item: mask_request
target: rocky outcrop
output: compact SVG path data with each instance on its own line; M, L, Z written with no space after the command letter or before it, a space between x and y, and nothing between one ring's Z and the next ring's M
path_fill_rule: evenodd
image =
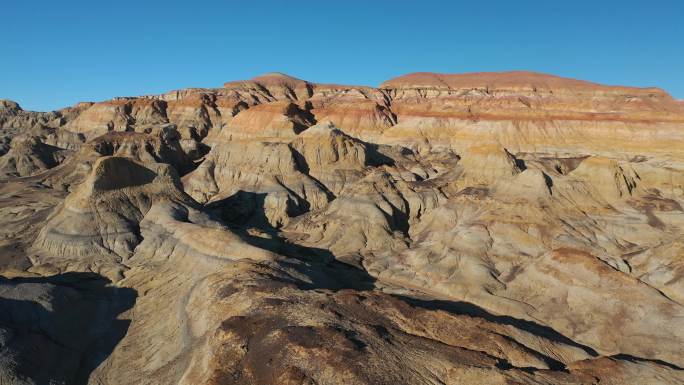
M681 141L682 107L662 90L653 88L642 89L627 87L613 87L536 73L520 72L445 75L428 73L409 74L383 83L380 87L388 92L392 99L392 109L399 123L383 134L383 140L409 144L419 137L433 146L447 146L461 150L476 143L497 143L512 151L559 153L580 152L608 154L618 145L623 152L637 154L644 148L668 148ZM626 139L616 143L616 138Z
M25 135L17 135L12 138L8 152L4 155L0 157L0 178L7 179L8 177L29 176L56 166L66 158L67 154L60 148L43 143L40 137Z
M34 248L45 254L48 259L61 258L69 259L73 263L88 266L108 277L117 278L117 262L128 259L140 240L139 223L156 200L167 200L190 203L190 198L183 194L175 170L164 164L139 164L130 159L121 157L102 157L96 161L88 178L74 190L46 221L34 244ZM50 263L34 261L34 265Z
M303 172L291 147L284 143L278 143L251 141L235 141L214 145L204 161L197 169L183 179L185 190L194 198L203 203L228 199L242 191L258 195L266 220L272 225L278 227L287 222L288 218L305 212L312 208L319 208L328 203L329 195L324 186Z
M279 101L255 106L238 114L230 122L228 126L221 131L220 136L223 140L242 139L265 140L285 140L294 138L298 134L314 124L316 122L310 112L302 109L297 105L291 102L285 101Z
M0 179L5 180L10 177L25 177L51 169L61 163L73 150L77 150L85 140L81 135L58 129L80 112L82 108L78 106L49 113L44 113L24 111L17 103L6 100L0 100Z
M25 112L13 102L0 102L0 306L0 361L0 383L235 384L569 384L682 383L684 296L684 130L684 106L659 89L609 86L527 72L448 75L417 73L386 81L379 88L312 83L276 72L206 90L197 88L83 104L50 113Z
M297 160L310 176L314 177L337 196L347 182L352 182L358 179L366 168L370 166L375 166L385 163L393 163L391 159L379 153L370 145L348 135L337 128L330 122L324 122L309 128L292 141L290 146L295 152Z
M146 134L129 132L112 132L93 139L89 144L89 150L96 152L100 156L119 156L128 157L144 163L154 162L171 164L182 176L196 167L196 161L202 157L208 151L207 146L193 139L183 139L174 126L163 126L156 130Z
M91 137L101 135L110 131L128 131L134 128L142 131L148 126L168 123L166 116L166 103L157 101L144 99L119 99L98 103L94 103L86 109L73 120L66 125L65 129L73 132L84 133Z
M336 126L352 136L375 143L397 143L417 149L447 146L460 152L473 145L498 144L513 152L579 153L610 154L613 148L609 144L613 138L632 138L619 144L625 153L638 154L643 147L657 149L684 142L679 127L684 121L684 106L660 89L607 86L543 74L524 72L505 72L450 75L427 73L410 74L386 81L378 88L311 83L282 74L272 73L246 81L227 82L221 89L188 89L140 98L129 98L94 104L66 126L72 131L95 130L98 135L110 130L144 130L148 124L169 123L177 125L184 138L216 135L238 118L233 134L240 135L251 132L267 133L285 124L296 130L315 121L332 121ZM587 127L591 127L591 136L586 134Z
M465 186L475 187L478 186L491 186L503 180L511 179L523 171L524 167L524 163L519 161L503 147L494 145L486 145L469 147L464 153L458 165L462 168L462 174L459 181Z
M43 127L57 127L63 125L70 117L72 110L76 111L80 110L79 106L69 109L65 109L60 111L48 112L47 113L26 111L21 108L19 104L13 101L9 100L0 99L0 128L20 128L33 129Z
M578 177L598 190L600 196L609 201L627 197L637 194L640 177L629 163L598 157L591 157L581 162L576 169L572 171L572 175Z

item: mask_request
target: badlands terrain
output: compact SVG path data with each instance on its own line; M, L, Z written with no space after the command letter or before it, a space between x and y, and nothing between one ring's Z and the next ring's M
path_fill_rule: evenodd
M281 384L285 385L364 384L684 384L684 104L660 89L607 86L535 72L452 74L415 73L388 80L376 88L314 83L275 73L210 89L189 88L161 94L83 103L54 112L29 112L10 100L0 101L0 384Z

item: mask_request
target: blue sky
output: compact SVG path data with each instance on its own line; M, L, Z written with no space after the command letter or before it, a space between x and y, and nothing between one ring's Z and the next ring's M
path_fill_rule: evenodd
M610 84L662 87L678 98L684 98L684 0L507 1L369 1L183 1L17 1L4 2L1 9L3 40L0 50L0 97L17 101L27 110L51 110L84 101L96 101L118 96L158 93L184 87L218 87L225 81L250 78L264 72L281 71L310 81L373 85L407 72L424 71L452 73L479 71L530 70Z

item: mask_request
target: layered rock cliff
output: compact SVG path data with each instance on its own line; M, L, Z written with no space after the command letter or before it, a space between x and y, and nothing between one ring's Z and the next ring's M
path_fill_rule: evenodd
M528 72L461 74L415 73L388 80L377 88L311 83L276 72L210 89L191 88L160 94L84 103L55 112L28 112L9 100L0 105L0 384L43 384L678 384L684 381L684 107L661 89L610 86Z

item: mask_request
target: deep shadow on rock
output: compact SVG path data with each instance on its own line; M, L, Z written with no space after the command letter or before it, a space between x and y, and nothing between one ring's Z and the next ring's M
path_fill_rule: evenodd
M277 262L285 268L294 270L310 279L309 283L298 282L297 286L302 290L316 289L339 290L343 289L370 290L374 287L375 278L370 275L358 265L342 262L329 250L322 248L308 247L292 243L280 235L278 229L272 226L266 218L264 206L264 201L266 194L240 191L228 198L208 204L207 207L213 218L229 226L233 232L248 244L291 258L299 263L283 261ZM256 229L265 236L256 236L247 229Z
M549 340L580 348L593 357L597 357L598 353L593 348L578 343L549 327L534 322L505 315L498 315L492 314L482 308L471 303L459 301L437 300L426 300L403 296L396 296L399 298L416 307L433 310L442 310L453 314L466 315L482 318L490 322L512 326Z
M119 315L134 306L137 294L134 289L110 286L110 280L93 273L67 273L48 277L39 277L6 279L0 276L0 358L0 383L39 384L86 384L90 375L109 355L126 334L130 321L118 319Z

